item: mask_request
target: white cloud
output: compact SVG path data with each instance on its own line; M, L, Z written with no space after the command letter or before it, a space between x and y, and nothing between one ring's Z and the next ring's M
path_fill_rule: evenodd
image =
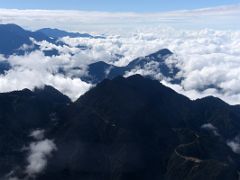
M103 33L116 32L120 32L124 33L130 30L137 29L141 27L164 26L169 26L177 28L207 28L236 29L240 27L238 19L240 12L240 5L236 3L236 5L202 9L190 10L186 10L170 12L148 13L135 13L131 12L121 13L101 12L87 11L76 11L54 10L29 10L7 9L0 9L0 19L2 23L16 23L28 28L38 29L44 27L57 27L63 29L75 31L83 31Z
M201 30L183 30L154 28L152 29L146 29L128 36L111 36L104 40L85 39L83 40L79 40L79 43L86 44L94 47L93 50L99 47L106 53L106 52L122 54L124 57L117 61L113 62L109 61L111 63L121 66L127 65L132 59L149 54L163 48L167 48L174 52L176 55L173 60L172 58L167 59L167 63L171 63L172 60L180 70L177 77L181 77L184 79L179 86L163 82L178 91L194 99L209 95L213 95L221 98L229 103L234 104L240 103L240 89L239 85L240 63L240 40L240 31L221 31L205 29ZM156 72L154 67L151 69L136 69L127 75L138 73L143 74L149 74L151 70Z
M205 29L203 30L188 30L162 29L154 28L152 29L143 30L128 36L114 36L110 37L105 40L88 40L88 42L99 46L104 47L105 51L116 52L125 56L118 61L113 63L116 65L125 65L133 59L137 57L146 55L163 48L168 48L176 54L174 60L180 70L178 76L184 79L180 85L181 86L170 85L177 90L193 99L209 95L217 96L232 104L240 103L240 89L239 84L240 64L240 40L240 31L221 31ZM149 68L147 71L141 70L136 70L135 73L141 73L139 74L149 73Z
M85 58L87 57L81 56L81 60L76 58L80 56L76 54L73 56L70 55L71 52L71 48L63 47L58 46L58 48L61 53L59 56L54 56L50 57L44 56L43 51L35 51L29 54L22 56L18 56L14 55L9 57L8 60L13 68L4 74L0 75L0 92L7 92L17 90L21 90L25 88L32 90L36 87L42 87L45 85L49 85L54 87L66 95L68 95L72 100L76 100L81 95L87 91L92 85L82 81L77 77L73 77L73 75L81 77L82 75L86 73L86 63L79 63L89 59ZM59 73L58 72L59 68L65 67L66 69L77 66L82 68L75 72L71 73L70 69L67 76ZM45 44L43 45L51 48L52 44L44 42L40 45ZM69 53L65 53L66 49L70 51Z
M42 87L45 85L49 85L54 87L60 91L64 94L70 97L73 101L77 99L81 95L91 88L92 85L84 82L78 78L64 77L66 76L60 74L54 75L48 72L44 71L39 71L27 69L24 69L20 67L20 68L9 70L5 75L1 75L0 78L0 88L1 92L7 92L17 90L21 90L25 88L32 90L36 87Z
M30 133L30 136L37 140L42 140L44 137L45 130L38 129L33 131Z
M163 75L161 73L159 67L159 63L157 62L152 62L154 61L150 62L146 64L142 68L137 66L135 69L133 69L130 71L125 72L125 75L123 76L127 77L131 76L135 74L139 74L143 76L150 76L155 78L156 79L160 79L160 80L164 79Z
M219 136L219 134L217 128L210 123L206 123L208 124L204 124L200 127L203 129L207 130L212 131L215 136Z
M238 154L240 154L240 141L239 136L235 137L233 140L229 140L227 143L227 144L232 150L234 152Z
M63 41L70 46L57 46L47 42L37 42L41 46L40 51L36 51L24 56L12 56L7 59L14 68L3 75L0 76L0 91L4 92L26 88L32 89L37 86L40 87L46 84L51 85L70 97L74 100L93 86L92 85L82 81L78 78L87 75L87 65L97 61L104 61L111 64L119 66L125 66L135 58L145 56L160 49L167 48L174 52L175 55L167 59L166 63L170 66L176 65L181 71L176 75L184 80L178 85L170 84L167 78L163 78L161 73L157 68L156 63L149 64L143 69L137 68L126 74L128 76L134 74L150 75L179 92L193 99L211 95L216 96L232 104L240 104L240 80L239 76L240 72L240 31L213 30L209 29L195 30L185 30L170 28L161 28L155 27L153 28L144 28L137 31L130 31L124 35L110 35L103 39L75 38L63 38ZM53 49L58 49L60 56L46 57L41 51L47 49ZM65 75L57 73L59 68L64 68L67 72ZM76 46L87 46L87 50L81 50ZM116 60L115 54L123 55L120 59ZM78 69L71 69L74 67L78 67Z
M56 146L52 140L47 139L40 141L31 143L29 149L29 155L27 159L28 163L29 163L26 168L26 172L30 178L31 177L34 176L43 171L47 164L47 159L51 154L53 151L57 149Z
M15 180L22 179L26 180L31 179L35 179L37 175L38 175L44 171L46 167L48 162L48 158L50 158L53 152L57 150L57 148L53 140L46 139L42 139L44 138L44 130L35 130L30 133L30 137L31 136L36 139L35 140L34 142L30 143L28 147L23 147L23 151L28 151L28 154L26 158L26 162L27 162L26 166L22 167L17 167L17 168L13 170L4 177L4 179L9 180Z

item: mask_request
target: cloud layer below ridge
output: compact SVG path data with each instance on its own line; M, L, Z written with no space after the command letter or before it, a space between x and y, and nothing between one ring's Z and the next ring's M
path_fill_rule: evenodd
M213 95L221 98L231 104L240 104L240 80L239 76L240 72L240 31L213 30L209 29L195 30L179 30L172 28L154 28L147 28L130 32L124 35L110 35L103 39L77 38L63 38L63 41L69 45L57 46L47 42L37 42L41 46L40 50L35 51L23 56L11 56L7 59L13 68L0 76L0 92L4 92L26 88L32 89L37 86L40 87L46 84L51 85L70 97L75 100L94 85L82 81L80 78L88 73L87 65L98 61L102 61L119 66L125 66L134 59L138 57L145 56L160 49L167 48L173 52L174 56L169 58L168 62L175 61L176 66L181 70L177 76L183 79L181 84L175 85L169 83L166 79L162 82L179 92L193 99L209 95ZM129 75L137 73L144 74L149 74L157 73L154 64L148 67L147 72L145 70L128 72ZM59 55L48 57L41 51L47 49L58 49ZM66 74L59 73L59 68L65 68ZM161 75L155 74L155 78L161 80ZM82 49L78 47L86 47L88 48ZM5 59L2 56L1 61Z

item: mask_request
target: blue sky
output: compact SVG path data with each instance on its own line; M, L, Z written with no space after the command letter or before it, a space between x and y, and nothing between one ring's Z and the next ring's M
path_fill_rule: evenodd
M120 1L114 0L59 0L7 0L0 3L0 8L4 8L29 9L50 9L83 10L97 11L122 12L130 11L133 12L155 12L170 11L187 9L191 9L204 8L225 5L236 4L240 3L240 0L167 0L122 0Z

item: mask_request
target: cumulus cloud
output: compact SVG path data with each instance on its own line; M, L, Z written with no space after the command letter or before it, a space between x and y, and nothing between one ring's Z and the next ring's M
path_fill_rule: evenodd
M93 49L101 49L98 51L112 52L108 54L118 53L124 56L118 61L108 61L106 57L105 61L118 66L125 66L135 58L147 55L163 48L167 48L175 53L174 59L168 58L166 63L171 63L172 60L176 66L181 71L176 75L183 80L180 85L175 85L162 81L164 83L169 86L193 99L211 95L219 97L231 104L238 104L240 101L239 75L240 71L239 66L240 61L239 57L240 53L239 49L240 41L240 31L219 31L207 29L199 30L183 30L154 28L152 29L146 29L132 34L128 36L112 36L108 37L104 40L97 40L93 39L89 40L83 39L76 40L81 44L85 44L94 47ZM155 71L156 75L155 67L149 68L132 70L128 75L136 73L145 74ZM158 76L159 78L160 81L162 76Z
M200 127L203 129L208 130L212 132L214 132L212 133L216 136L220 136L219 135L217 128L210 123L206 123L208 124L204 124Z
M42 140L44 137L45 130L38 129L36 130L35 130L30 133L30 137L32 137L37 140Z
M33 137L34 141L30 143L27 147L24 146L22 150L27 152L26 160L27 164L23 167L18 167L13 170L4 177L4 179L9 180L15 180L22 179L26 180L31 179L35 179L37 175L43 172L46 167L48 162L48 158L52 155L53 152L57 150L57 148L53 140L52 140L45 138L45 130L41 129L36 129L36 130L31 131L29 137Z
M135 69L133 69L130 71L125 72L125 75L123 76L127 77L131 76L135 74L139 74L143 76L148 76L152 77L156 79L162 80L164 78L159 68L159 62L152 62L154 61L147 63L143 66L145 67L141 67L137 66Z
M26 168L26 172L30 177L34 176L33 177L43 171L47 164L47 159L51 154L55 149L56 151L56 146L52 140L47 139L40 141L31 143L29 149L29 155L27 159L28 163L27 167Z
M113 62L114 65L123 66L129 63L132 59L149 54L163 48L167 48L174 52L176 56L174 59L176 65L180 70L178 77L184 80L178 85L169 85L177 90L193 99L209 95L217 96L232 104L236 104L240 102L239 74L240 72L239 66L240 44L240 31L223 31L206 29L200 30L178 30L170 28L152 28L139 31L127 36L113 36L109 37L103 41L101 40L89 40L88 43L93 44L94 41L96 45L113 53L117 53L124 55L119 61ZM84 40L80 40L82 44L87 44ZM142 75L144 70L140 70ZM150 72L148 68L146 72ZM139 73L138 69L135 73Z
M240 139L238 135L237 138L236 136L233 140L229 140L227 143L227 144L232 150L234 152L238 154L240 154Z
M9 71L4 75L0 75L0 86L1 92L7 92L17 90L21 90L25 88L27 88L34 91L35 87L42 87L46 84L54 87L71 98L73 101L77 99L81 95L85 93L92 85L82 81L78 78L65 77L65 76L60 74L54 75L50 73L47 72L47 73L34 70L18 68L19 69L13 69Z
M43 49L35 51L25 55L21 56L11 55L7 60L13 68L0 76L0 92L7 92L27 88L32 90L36 87L42 87L45 85L49 85L54 87L63 93L69 96L72 100L76 100L81 95L87 91L92 85L82 81L78 78L86 73L86 63L81 63L77 62L77 58L75 56L71 56L71 48L67 48L70 52L65 53L67 47L57 47L61 53L59 56L48 57L43 54ZM77 72L68 70L69 75L59 73L59 68L67 68L76 67L80 67ZM44 42L40 45L50 47L54 45ZM83 56L78 60L81 61L82 59L82 62L88 58Z
M213 30L209 29L195 30L185 30L170 28L165 28L153 27L151 28L144 28L137 31L128 31L128 34L116 35L110 35L103 39L75 38L66 37L61 40L68 45L59 46L46 42L33 42L39 44L41 49L22 56L11 56L7 59L13 67L11 70L0 76L0 91L3 92L27 88L32 89L37 86L40 87L46 84L51 85L70 97L74 100L93 86L79 79L88 74L87 66L92 63L99 61L104 61L110 64L118 66L125 66L135 58L142 57L155 52L160 49L167 48L175 54L165 60L168 66L175 66L180 70L176 77L182 80L180 84L171 84L168 78L162 76L161 70L157 69L157 63L153 62L146 64L144 68L136 68L124 74L127 76L135 74L150 75L168 86L192 99L195 99L211 95L216 96L231 104L240 104L240 80L239 76L240 72L240 31ZM46 57L42 51L49 49L58 49L59 55L50 57ZM59 69L64 69L66 73L59 73ZM87 47L83 49L78 47Z

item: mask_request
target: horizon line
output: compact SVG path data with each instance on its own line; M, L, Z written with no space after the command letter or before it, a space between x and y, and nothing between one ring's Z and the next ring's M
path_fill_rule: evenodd
M91 12L102 13L121 14L151 14L170 13L177 13L182 12L182 13L186 12L205 11L217 9L236 8L240 8L240 3L235 3L237 4L225 4L218 6L211 6L202 8L184 9L173 10L159 11L150 11L146 12L136 11L117 11L93 10L89 10L71 9L55 9L39 8L8 8L0 7L0 10L8 10L27 11L52 11L59 12L63 11L68 12Z

